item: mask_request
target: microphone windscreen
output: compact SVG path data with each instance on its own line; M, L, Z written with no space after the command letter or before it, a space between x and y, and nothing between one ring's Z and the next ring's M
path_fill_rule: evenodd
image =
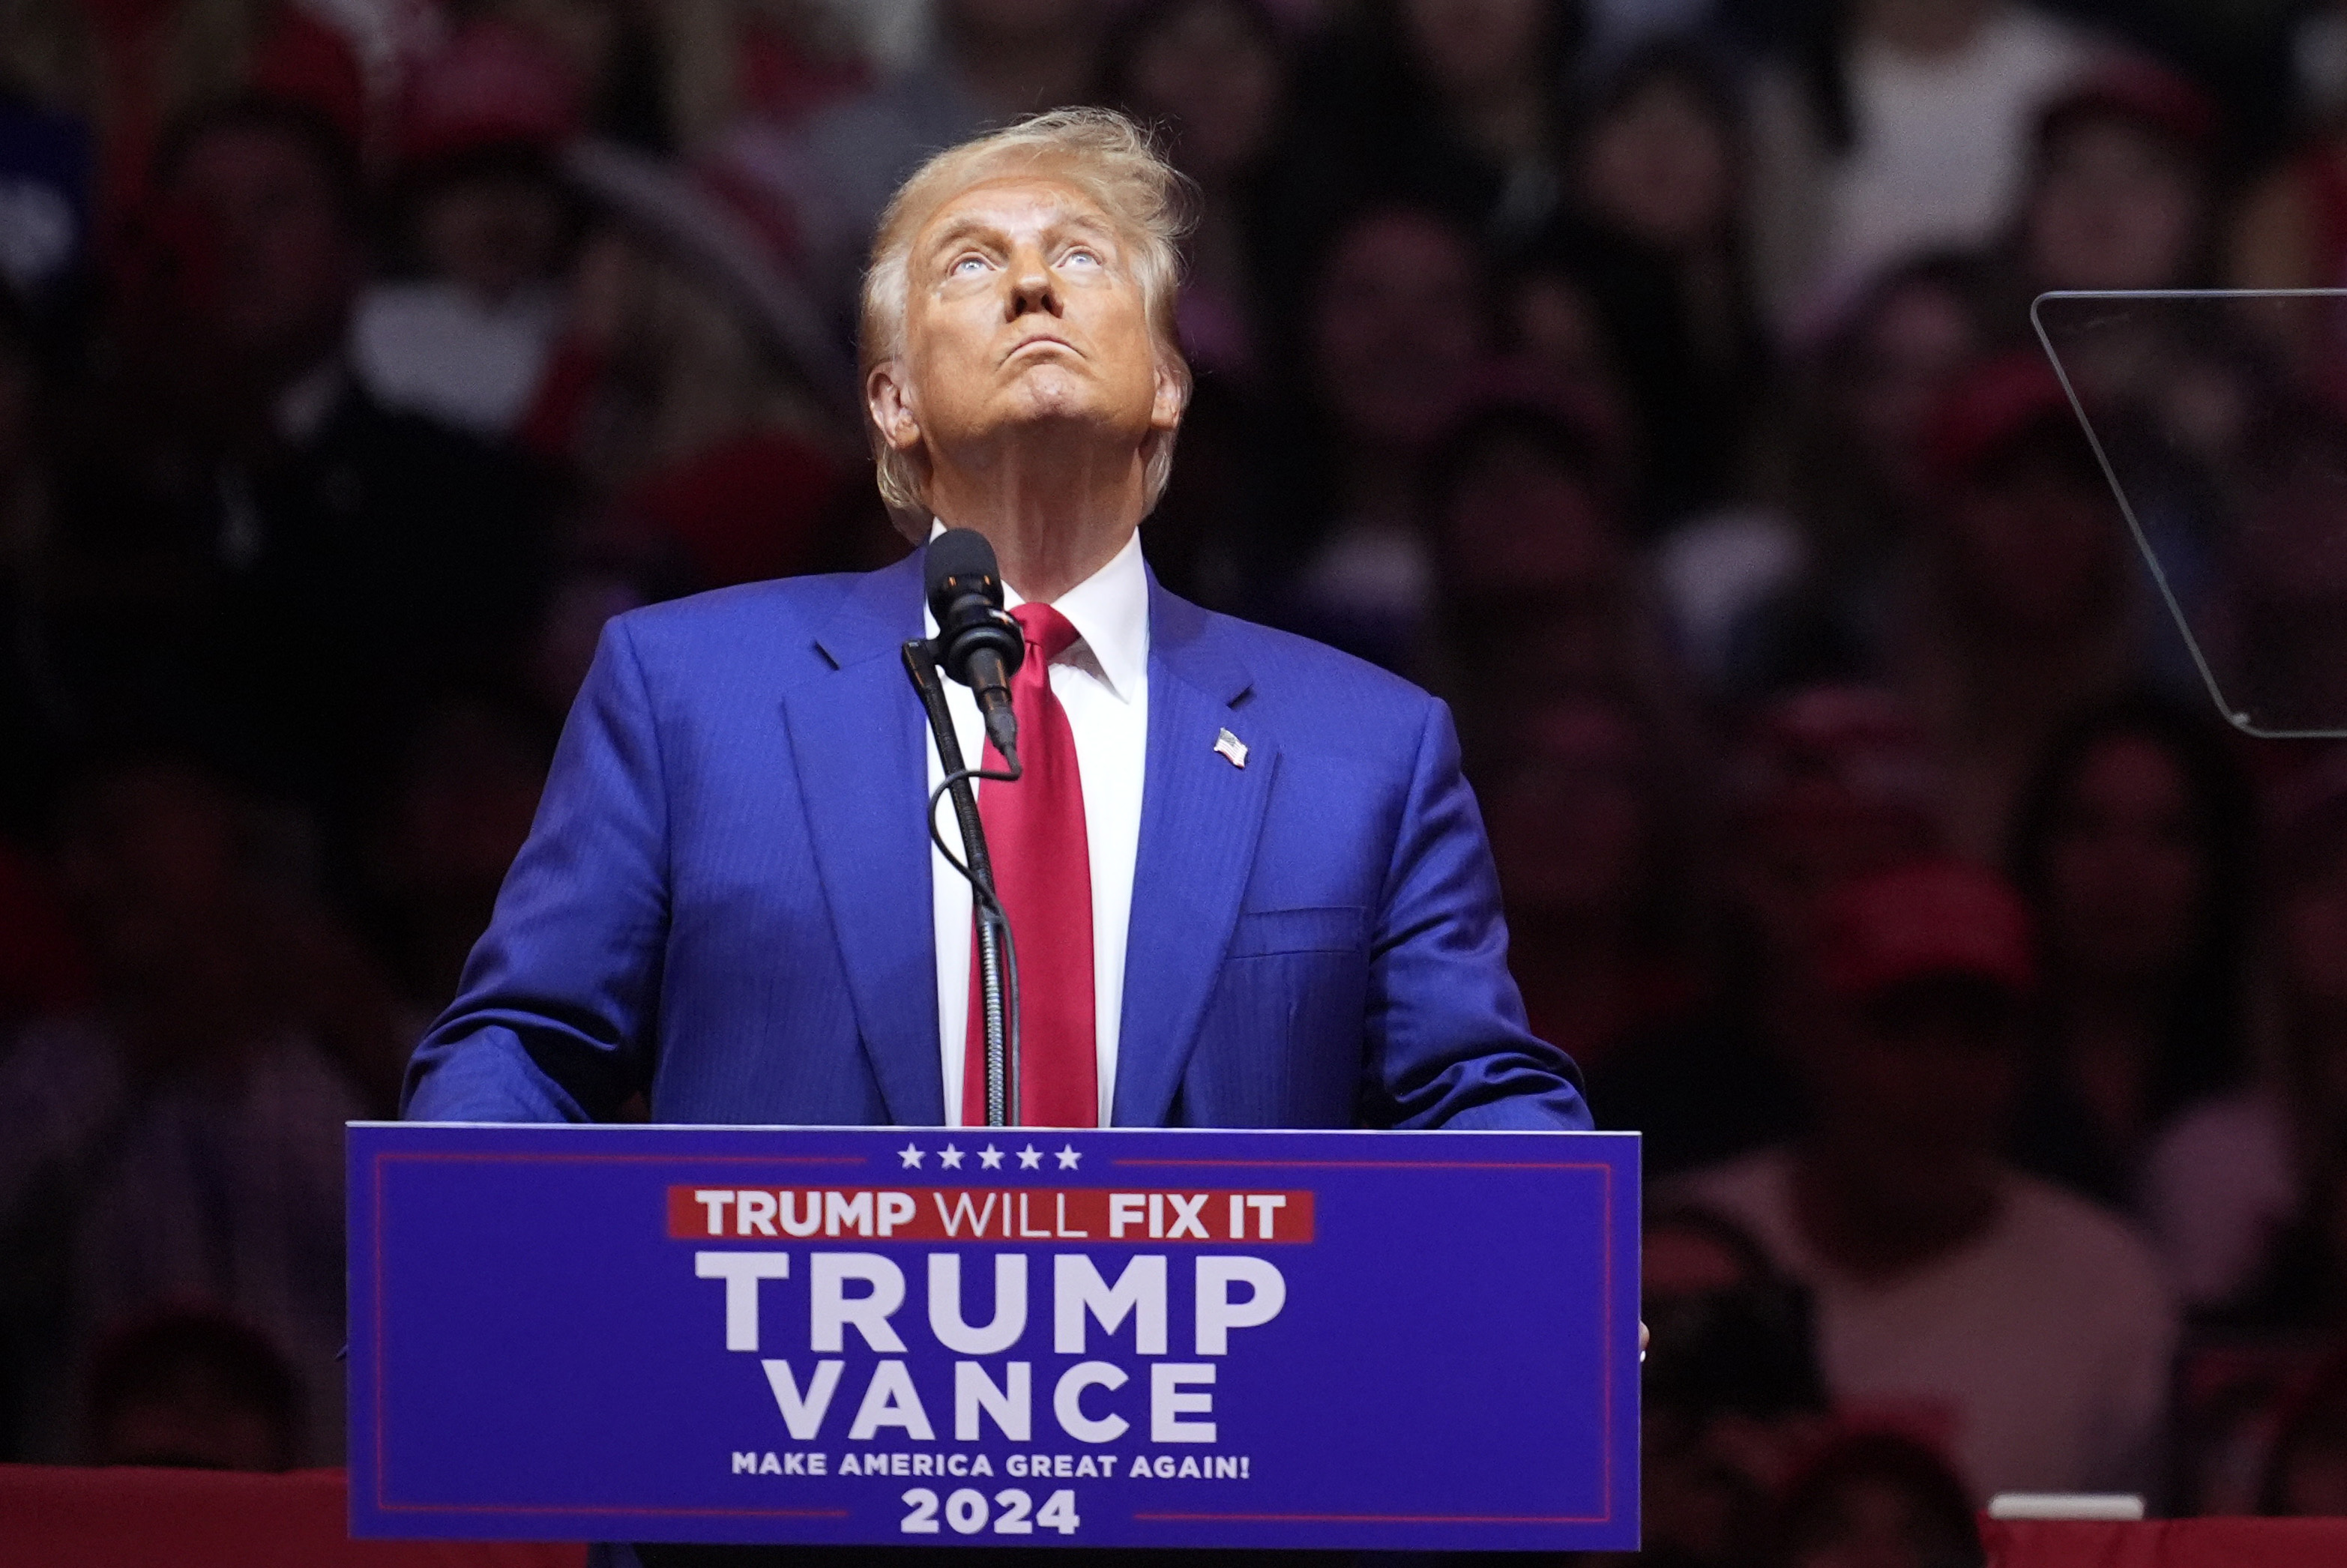
M948 528L928 542L924 554L925 597L934 609L940 590L948 580L959 579L969 586L985 582L986 597L998 607L1002 603L995 551L986 538L975 529Z

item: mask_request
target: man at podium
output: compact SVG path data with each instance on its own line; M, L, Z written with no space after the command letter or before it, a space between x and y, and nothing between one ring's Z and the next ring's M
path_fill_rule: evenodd
M1444 705L1402 681L1321 646L1205 611L1163 590L1143 564L1136 530L1164 487L1190 382L1173 334L1182 182L1129 121L1089 109L1047 114L943 152L910 178L882 219L862 304L864 384L882 493L917 538L951 525L989 540L1027 651L1010 684L1024 776L979 788L979 806L1020 961L1023 1045L1017 1109L1030 1125L1582 1129L1590 1124L1572 1063L1526 1030L1484 834ZM967 1124L982 1121L969 886L929 845L923 807L940 773L898 653L928 632L919 553L879 573L772 581L638 610L610 622L566 729L539 812L454 1002L416 1052L405 1087L410 1119L479 1121L606 1120L641 1093L660 1122ZM967 754L982 734L970 692L948 691Z

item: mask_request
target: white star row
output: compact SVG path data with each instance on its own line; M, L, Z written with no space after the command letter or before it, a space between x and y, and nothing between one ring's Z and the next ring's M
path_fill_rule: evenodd
M989 1143L975 1152L981 1170L1001 1170L1007 1154L1015 1154L1020 1169L1040 1169L1046 1153L1030 1143L1020 1150L1007 1152ZM941 1168L960 1170L967 1153L951 1143L935 1152ZM898 1153L904 1169L919 1169L929 1152L910 1143ZM1071 1170L1078 1168L1081 1156L1071 1144L1055 1153L1059 1169Z

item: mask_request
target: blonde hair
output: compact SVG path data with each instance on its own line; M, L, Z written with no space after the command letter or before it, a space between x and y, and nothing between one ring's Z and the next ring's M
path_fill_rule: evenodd
M1062 179L1092 200L1124 236L1162 366L1174 375L1185 405L1192 380L1178 342L1174 309L1182 271L1180 242L1191 221L1192 184L1158 152L1148 132L1121 113L1101 108L1065 108L1040 114L935 154L903 183L881 216L862 290L859 331L859 380L868 385L873 369L902 355L912 241L938 208L962 191L989 179L1035 174ZM876 460L878 487L899 528L917 542L927 531L926 465L919 454L893 448L866 407L866 428ZM1153 508L1170 477L1174 431L1153 432L1144 449L1146 501Z

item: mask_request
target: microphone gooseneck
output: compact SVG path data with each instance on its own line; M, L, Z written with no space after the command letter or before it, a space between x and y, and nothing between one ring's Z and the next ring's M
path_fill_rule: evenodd
M1008 682L1024 659L1024 639L1018 624L1003 608L1003 591L994 551L985 538L973 529L946 529L927 545L924 563L927 604L938 629L935 641L938 663L949 677L972 690L993 746L1016 772L1017 726Z
M1025 657L1024 633L1003 608L1004 594L994 550L981 534L949 528L930 541L924 555L925 598L938 631L933 639L912 639L902 649L905 666L926 712L945 777L929 796L926 816L930 840L948 866L967 878L972 889L982 1055L964 1070L980 1071L987 1124L1018 1125L1020 1037L1016 951L1008 917L998 895L972 784L977 778L1014 784L1021 774L1009 682ZM939 671L972 689L1003 772L965 765ZM935 811L939 798L950 796L964 853L958 856L941 833Z

